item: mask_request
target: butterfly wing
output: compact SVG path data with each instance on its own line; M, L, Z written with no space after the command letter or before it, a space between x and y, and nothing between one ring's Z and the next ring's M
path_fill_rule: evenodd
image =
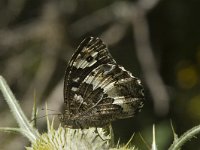
M107 118L107 121L112 121L116 119L128 118L134 116L134 114L140 110L143 105L144 95L142 86L140 80L135 77L129 72L122 67L118 65L114 64L102 64L91 72L84 80L80 86L77 97L80 97L75 101L79 103L79 106L76 111L80 114L79 118L84 117L92 117L93 120L99 120L100 123L103 118ZM81 99L84 101L79 101Z
M113 121L117 119L121 119L125 118L132 117L139 111L143 104L144 96L143 92L143 88L141 84L139 79L135 78L131 73L127 71L122 67L118 65L114 64L102 64L91 71L83 81L75 93L73 99L70 104L71 112L73 115L69 116L69 115L65 113L63 122L64 122L66 126L74 128L102 127Z
M65 75L64 88L64 93L65 111L61 119L64 124L69 127L76 128L101 127L116 119L121 119L131 117L142 107L144 98L143 88L139 79L135 78L131 73L127 71L121 66L117 65L115 61L110 54L105 44L98 38L91 37L84 40L80 45L77 50L72 57L67 67Z
M89 37L82 41L81 43L74 54L69 62L65 73L64 86L64 95L65 109L65 113L69 114L74 113L74 109L78 106L74 106L74 96L78 96L76 94L78 90L80 85L83 81L91 72L93 70L99 66L103 64L107 64L108 63L114 64L116 63L108 51L108 50L106 46L99 38Z

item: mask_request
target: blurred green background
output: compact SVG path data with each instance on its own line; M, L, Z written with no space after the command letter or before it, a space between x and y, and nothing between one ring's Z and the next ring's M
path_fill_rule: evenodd
M68 61L78 45L85 37L90 36L101 37L104 42L107 43L111 53L117 62L142 80L145 87L146 98L144 107L141 112L136 117L124 120L120 120L113 123L116 142L120 137L120 143L126 143L133 133L135 133L133 143L140 149L148 149L140 138L139 133L151 146L153 124L155 124L158 149L163 150L167 149L173 140L173 134L170 123L170 119L176 132L179 136L187 130L200 123L200 32L200 21L199 17L200 11L200 1L196 0L137 0L131 1L103 0L99 1L93 0L20 0L16 1L12 0L0 0L0 74L6 79L12 90L26 114L30 119L33 104L34 94L35 90L40 117L45 113L42 109L47 101L49 109L56 110L49 113L56 114L62 110L63 100L63 81L65 69ZM0 149L4 150L17 149L22 149L30 144L25 138L20 135L14 134L0 133ZM17 125L1 93L0 96L0 127L16 127ZM200 149L200 142L199 138L194 138L182 148L187 150ZM44 132L46 128L45 122L45 118L37 119L39 131ZM59 119L55 120L59 123Z

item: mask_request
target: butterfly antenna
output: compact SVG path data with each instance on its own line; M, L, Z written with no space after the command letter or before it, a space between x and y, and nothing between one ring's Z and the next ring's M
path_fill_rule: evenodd
M37 119L41 119L45 117L50 115L53 116L58 115L56 116L61 115L61 113L57 114L51 114L45 115L38 117L35 118L31 120L31 122L35 121Z
M46 110L55 112L60 113L62 113L56 110L45 108L41 108L41 110L45 110L46 112Z

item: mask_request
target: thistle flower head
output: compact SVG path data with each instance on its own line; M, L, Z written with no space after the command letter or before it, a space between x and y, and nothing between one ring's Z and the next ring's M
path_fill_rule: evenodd
M108 149L109 147L110 136L105 136L102 138L108 138L104 140L102 140L99 134L104 135L104 131L101 129L98 131L99 133L96 132L97 129L93 128L83 130L79 129L74 129L64 128L60 126L58 126L60 127L56 130L52 128L46 133L45 133L40 136L32 143L31 147L28 147L25 149L30 150L54 150L58 149L60 150L89 149Z

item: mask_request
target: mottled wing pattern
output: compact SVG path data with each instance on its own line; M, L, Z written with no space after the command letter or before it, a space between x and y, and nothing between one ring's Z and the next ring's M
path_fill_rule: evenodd
M142 107L143 103L144 94L143 93L143 88L139 79L133 77L131 73L127 71L121 66L114 64L103 64L95 69L85 78L78 91L79 95L77 95L78 99L75 100L84 100L79 102L80 106L76 108L78 113L77 118L84 117L88 116L99 122L104 120L111 121L118 119L132 117Z
M74 101L74 97L78 90L80 85L83 81L93 69L97 68L100 65L110 63L114 64L116 63L108 51L108 50L105 44L98 38L89 37L84 40L83 40L70 60L65 73L64 88L64 95L65 109L65 113L72 114L76 108L78 106L75 106L76 102Z
M65 112L63 113L62 120L65 126L76 128L101 127L106 125L112 121L117 119L121 119L130 117L134 116L137 111L139 111L143 104L144 97L143 88L141 84L140 80L133 76L130 72L126 70L121 66L117 64L110 54L105 44L98 38L91 37L84 40L80 45L77 50L72 57L67 67L65 75L64 88L64 92Z

